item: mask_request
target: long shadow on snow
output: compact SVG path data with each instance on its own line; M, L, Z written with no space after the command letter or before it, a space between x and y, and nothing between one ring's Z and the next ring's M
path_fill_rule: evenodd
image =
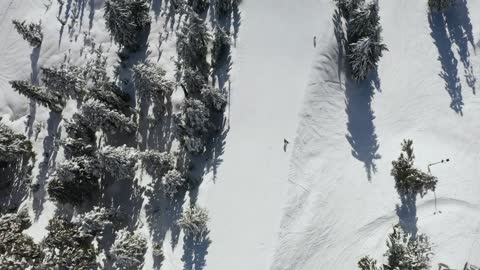
M404 195L400 194L401 204L396 206L396 212L399 218L399 223L403 230L409 233L415 239L418 229L417 228L417 221L418 219L416 213L417 213L416 202L416 194L413 195L411 194Z
M206 256L208 253L208 248L211 242L207 231L204 235L196 237L188 234L184 236L184 244L183 248L184 252L182 258L183 263L184 261L184 270L201 270L205 268L206 262Z
M23 157L16 162L10 163L6 163L0 162L0 214L4 214L8 212L15 212L20 205L24 200L28 194L32 167L27 157Z
M469 43L475 50L474 37L473 39L472 27L469 15L469 11L467 5L467 0L458 0L450 9L445 12L445 18L450 38L457 46L457 51L464 68L464 73L467 84L472 90L475 95L476 90L475 88L476 80L470 60L470 54L468 46Z
M56 165L56 158L59 146L58 144L60 139L61 133L59 128L59 124L61 120L61 115L55 112L50 112L50 116L47 122L47 126L48 134L44 139L43 144L43 161L39 165L39 172L36 183L38 188L34 195L33 203L32 207L35 214L35 220L37 220L41 214L43 210L43 203L45 202L46 190L46 181L50 175L48 174L53 171Z
M170 232L171 240L170 244L173 250L178 243L180 233L180 229L176 222L180 217L182 213L182 205L184 204L185 198L186 190L182 190L176 194L173 198L170 198L164 194L159 186L153 188L153 193L149 194L151 198L145 208L150 229L153 243L161 245L163 243L168 232ZM162 261L160 257L154 257L154 269L160 269ZM156 182L160 184L160 181Z
M452 43L448 36L447 30L446 29L445 18L442 13L431 13L429 17L429 21L432 32L431 35L438 50L439 55L438 60L441 62L442 70L439 75L445 82L445 89L450 96L451 100L450 106L456 113L463 114L462 110L464 105L461 90L460 80L458 76L457 61L451 48L452 47Z
M31 54L30 56L32 73L31 71L31 83L38 86L39 82L38 76L39 72L38 63L41 47L38 47L33 49ZM27 137L31 138L33 131L33 123L35 122L36 114L36 102L32 100L30 100L29 109L30 107L30 112L28 116L27 117L27 123L26 127Z
M363 163L366 171L368 180L371 180L372 173L376 173L376 167L375 160L382 158L378 153L379 146L373 121L375 118L374 113L371 108L371 104L375 89L380 87L377 72L372 72L367 79L357 83L347 78L345 84L346 106L346 111L348 118L347 126L348 132L346 137L352 148L351 152L354 157Z

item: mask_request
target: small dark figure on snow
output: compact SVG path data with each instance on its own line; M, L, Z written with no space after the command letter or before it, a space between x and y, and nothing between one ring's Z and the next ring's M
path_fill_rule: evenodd
M284 145L283 149L284 147L284 152L286 152L288 144L289 144L289 141L285 139L284 140Z

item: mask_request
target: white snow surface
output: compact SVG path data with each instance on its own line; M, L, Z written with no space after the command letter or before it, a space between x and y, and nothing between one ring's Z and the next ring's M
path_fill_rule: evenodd
M241 5L241 23L239 37L234 48L229 111L229 130L219 166L205 178L199 193L199 204L210 210L210 243L207 249L205 270L239 269L271 270L355 269L358 259L368 254L381 261L387 236L399 219L395 207L401 203L390 175L391 163L400 154L400 143L405 138L413 139L417 166L426 170L429 163L449 158L450 162L432 166L432 173L439 178L436 215L433 193L417 199L415 216L401 218L417 227L419 233L426 233L434 244L433 266L442 261L454 268L462 268L465 262L480 265L480 168L480 121L480 102L474 90L480 88L480 46L480 1L457 1L456 6L445 14L446 22L429 23L426 1L379 0L383 39L389 49L380 61L377 84L371 87L369 82L357 83L350 81L345 73L343 54L334 31L334 4L329 0L244 0ZM28 101L11 90L8 80L34 78L39 67L57 65L66 60L74 64L83 63L89 54L90 39L102 47L109 57L109 69L115 64L117 47L112 44L103 20L102 0L87 1L81 30L77 24L70 35L66 24L60 44L57 1L45 12L46 0L1 0L0 5L0 98L0 116L18 132L26 132L25 125L29 111ZM151 24L149 59L157 61L173 77L174 35L157 49L165 18L161 16ZM45 36L38 57L14 29L10 21L15 18L37 21L41 18ZM33 180L38 182L45 146L53 142L48 110L36 105L35 123L44 122L45 126L34 143L37 158ZM44 226L54 214L55 206L46 197L41 214L27 233L39 241L45 234ZM182 269L182 236L175 249L170 248L168 236L163 245L166 257L161 269ZM76 104L69 104L61 116L66 119L76 111ZM153 269L150 242L144 269ZM461 113L451 108L451 94L462 107ZM137 227L148 237L149 230L140 222ZM23 203L31 206L33 199L30 195ZM290 141L285 153L283 149L284 138ZM316 49L312 46L314 35L317 39ZM55 162L63 158L60 152ZM89 33L84 41L83 31ZM145 219L143 210L140 219Z

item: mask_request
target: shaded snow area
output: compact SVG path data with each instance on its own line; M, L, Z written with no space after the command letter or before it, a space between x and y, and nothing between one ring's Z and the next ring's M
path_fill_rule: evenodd
M203 1L151 0L150 7L151 24L146 44L136 52L125 55L110 35L104 20L105 0L0 0L0 121L31 141L35 155L32 162L31 183L15 183L13 187L0 193L0 214L27 208L32 224L23 232L39 244L48 234L48 222L58 216L66 216L86 228L89 222L87 212L100 205L117 211L122 223L93 240L100 269L131 269L118 267L130 245L145 245L132 269L193 270L358 270L357 262L366 255L386 264L387 239L397 223L410 235L427 235L432 245L431 270L442 263L454 269L463 269L465 263L480 266L480 113L480 0L458 0L444 12L430 12L426 0L378 0L381 34L387 48L374 71L364 80L352 81L345 49L346 25L333 0L242 0L225 21L217 19L213 3L203 15L209 34L214 35L216 27L229 27L232 45L229 57L209 71L208 83L225 89L227 105L204 154L188 156L188 164L180 163L182 145L175 132L187 90L177 71L181 64L177 44L183 26L188 22L189 14L180 12L182 2L197 3ZM99 198L75 207L54 202L47 191L49 183L55 178L57 165L68 158L60 141L66 138L66 123L86 104L69 99L60 115L14 92L9 80L26 80L35 85L43 85L41 67L89 65L99 54L105 57L107 75L130 96L131 118L138 126L135 132L111 137L97 130L95 142L105 156L109 145L133 147L123 157L137 164L131 179L110 179L103 175ZM391 173L393 161L399 157L403 139L412 139L416 167L439 178L435 191L407 199L400 196ZM163 69L174 90L166 113L158 118L153 106L134 98L140 94L132 79L132 67L147 60ZM175 195L165 194L166 184L143 166L147 150L165 151L176 155L175 169L164 175L180 183ZM40 48L32 48L13 27L12 19L41 22L44 39ZM213 41L208 44L207 67L211 62ZM0 226L0 235L6 230Z

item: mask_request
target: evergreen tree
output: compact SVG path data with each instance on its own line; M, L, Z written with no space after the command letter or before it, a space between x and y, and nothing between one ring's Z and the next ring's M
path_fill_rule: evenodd
M187 3L193 10L195 12L198 14L202 14L208 10L209 4L209 0L187 0Z
M425 173L414 167L414 161L415 157L413 153L413 140L404 140L402 144L402 152L397 160L392 162L393 167L391 171L391 175L394 176L397 190L403 194L419 194L423 196L430 190L434 191L438 180L437 178L429 174Z
M212 65L216 71L219 67L222 63L228 64L228 58L230 54L231 46L230 34L228 30L224 30L219 27L217 27L214 34L214 38L212 50Z
M77 99L82 100L85 93L85 87L86 83L82 75L83 72L80 68L73 66L66 68L67 67L53 68L41 68L43 75L42 80L46 87L50 90L59 94L64 97L72 97Z
M154 150L148 150L139 154L140 158L142 161L143 166L147 171L150 174L154 176L162 176L169 171L174 169L175 165L175 157L173 154L165 152L161 152Z
M138 152L133 148L129 148L124 145L119 147L107 146L100 149L97 153L96 161L98 166L103 170L107 172L116 179L127 179L133 177L134 169L137 160Z
M362 270L381 270L381 268L379 267L377 267L377 261L373 259L368 256L364 256L358 263L358 267Z
M357 9L365 4L365 0L335 0L336 3L338 8L342 14L345 19L348 20L350 19L352 13Z
M347 36L350 43L356 42L363 37L371 36L373 34L377 33L378 36L381 30L377 28L380 24L380 18L378 12L378 4L372 1L371 3L363 5L356 9L351 12L352 15L348 22L348 31Z
M193 79L197 79L201 82L195 83L187 83L187 90L191 93L200 91L200 87L207 82L208 82L208 78L210 67L207 61L208 48L208 44L211 39L204 21L198 16L194 14L190 14L188 22L182 26L181 31L176 35L178 36L177 43L177 50L184 72L191 72L189 80ZM197 88L190 87L190 85L201 85ZM198 74L195 76L191 76L193 74Z
M383 54L383 51L387 50L386 46L380 41L378 36L368 36L362 38L354 43L350 44L348 58L351 68L352 75L355 80L361 80L365 79L370 71L377 69L377 64Z
M110 252L114 263L113 264L114 269L124 270L137 269L141 269L143 265L144 258L147 248L147 242L144 237L139 234L133 233L128 231L124 229L118 232L115 241L112 246Z
M173 198L180 188L185 185L186 180L182 177L182 174L178 171L174 169L173 169L169 171L162 177L162 181L163 189L164 193L171 198Z
M50 181L47 189L49 196L56 201L63 204L67 204L78 205L91 198L94 193L99 189L99 185L98 180L100 176L100 171L96 163L96 160L90 157L77 157L63 162L58 165L57 168L55 177Z
M29 157L33 156L32 145L30 141L24 136L19 134L15 134L9 127L2 123L0 123L0 163L10 163L18 161L23 157Z
M206 107L211 110L214 111L219 112L223 112L225 108L227 103L227 99L225 94L220 91L219 89L211 87L212 86L207 86L202 89L201 94L202 100Z
M149 15L149 0L107 0L105 3L105 12L104 16L106 21L106 27L111 34L115 42L125 47L130 50L137 50L139 45L138 44L139 35L148 28L151 22L151 19Z
M405 233L399 225L395 225L392 232L389 237L387 244L388 249L385 255L387 257L389 269L421 270L425 270L430 269L430 259L433 253L431 251L431 245L429 242L428 237L422 234L415 238L412 238L409 234Z
M174 89L174 84L164 78L166 73L163 69L154 65L148 62L138 64L133 67L134 80L135 86L137 90L140 97L143 98L151 99L157 104L164 104L165 100L169 98L172 94Z
M117 111L109 109L105 104L95 100L88 100L82 107L81 111L82 115L85 119L86 124L93 130L96 130L100 128L107 132L115 132L119 130L129 133L133 133L137 127L135 123L127 117Z
M113 226L113 222L119 221L119 216L117 212L103 207L94 207L94 209L86 213L77 216L73 218L72 222L77 228L76 230L77 232L75 237L83 239L87 238L92 239L96 236L100 234L108 227Z
M182 111L179 117L177 117L177 135L181 144L191 153L202 153L204 150L205 142L205 137L208 131L210 114L205 105L202 101L189 98L185 100L182 106Z
M45 253L45 258L41 269L74 269L89 270L98 269L99 266L96 260L96 256L98 255L98 251L88 237L80 237L78 234L78 227L74 224L62 218L55 217L49 221L47 228L48 234L41 244L42 248Z
M15 28L19 34L21 34L24 40L27 40L32 47L40 47L42 42L43 38L42 28L40 23L36 24L37 23L31 23L27 24L25 21L21 22L17 20L13 20L12 23L13 23Z
M446 10L446 9L454 4L454 1L452 0L428 0L428 5L431 11L438 11L440 12Z
M122 91L115 83L108 81L104 81L96 84L89 90L90 97L99 101L106 105L111 109L124 112L128 110L129 106L128 104L129 98L128 94Z
M190 205L183 213L181 217L177 223L183 229L184 233L194 237L202 237L208 233L208 229L207 224L209 220L207 209L199 207L195 205Z
M72 117L70 121L66 121L64 125L68 137L61 141L64 148L65 156L68 160L74 157L85 156L92 156L96 148L95 140L96 142L95 130L92 130L86 123L86 121L82 115L75 113Z
M43 88L35 86L30 83L26 81L20 81L10 81L12 88L20 94L25 96L44 106L49 108L53 111L57 112L61 112L65 104L64 100L59 95L54 92L48 92Z
M26 209L22 209L19 213L13 214L7 214L0 217L0 268L5 269L26 269L39 266L43 258L43 254L39 246L35 244L32 238L22 232L32 225Z
M233 7L231 6L233 5L232 0L214 0L215 13L218 18L225 18L229 16L230 16Z

